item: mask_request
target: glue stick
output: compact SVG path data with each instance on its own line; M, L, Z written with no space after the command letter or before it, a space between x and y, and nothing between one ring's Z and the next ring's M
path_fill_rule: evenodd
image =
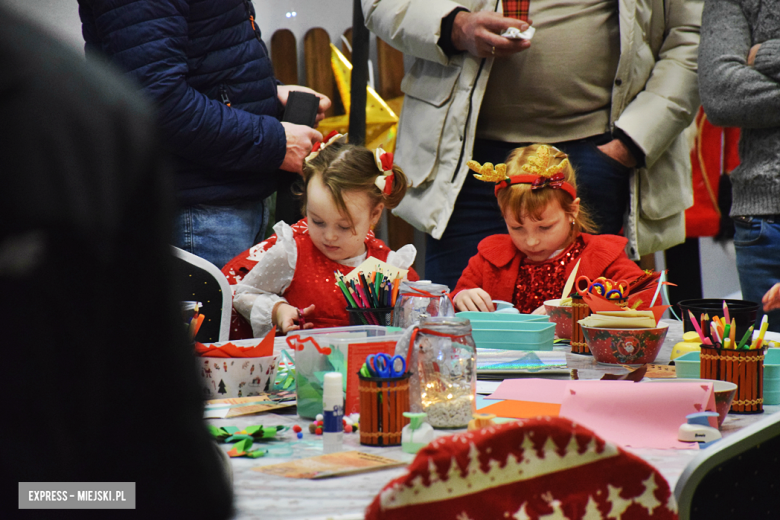
M342 374L339 372L329 372L324 375L323 392L323 452L328 453L342 451L343 432L344 396L342 387L343 383Z

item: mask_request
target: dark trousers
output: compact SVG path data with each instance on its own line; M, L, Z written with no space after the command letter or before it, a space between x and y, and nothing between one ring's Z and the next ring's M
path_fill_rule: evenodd
M469 173L456 201L452 216L441 239L437 240L427 236L425 277L453 289L471 257L477 253L477 246L482 239L493 234L506 233L506 226L494 196L494 185L476 179ZM623 226L623 217L629 201L629 175L631 168L625 166L600 151L597 146L612 140L610 133L585 139L552 144L568 155L576 173L578 195L582 200L582 206L589 210L601 233L619 234ZM530 143L522 144L483 140L476 140L472 158L481 164L488 162L495 164L504 162L512 150Z

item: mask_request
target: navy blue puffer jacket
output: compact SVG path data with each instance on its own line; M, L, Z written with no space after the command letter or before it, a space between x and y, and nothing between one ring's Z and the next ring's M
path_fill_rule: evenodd
M285 156L286 140L283 128L279 121L283 108L277 97L276 82L268 53L254 19L254 8L249 0L78 0L87 54L102 53L140 85L157 107L160 124L169 147L178 159L177 192L182 205L264 198L275 191L277 171Z

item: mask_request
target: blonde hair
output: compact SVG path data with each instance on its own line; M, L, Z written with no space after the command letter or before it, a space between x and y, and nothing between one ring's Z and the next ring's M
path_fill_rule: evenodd
M321 149L317 156L306 162L303 167L304 187L300 195L302 203L302 213L306 213L307 194L306 190L311 180L316 176L320 176L323 184L330 192L337 207L354 227L353 220L344 201L343 194L347 192L361 192L368 195L372 209L382 202L387 210L397 207L406 193L408 180L401 168L393 163L393 177L391 194L386 195L376 186L375 181L382 173L378 168L372 151L364 147L336 141Z
M574 212L574 200L571 195L562 189L553 189L549 187L533 190L531 183L513 184L506 188L500 189L496 195L499 206L503 215L511 214L518 223L522 223L524 215L539 221L546 207L556 200L565 213L574 219L574 229L577 235L582 231L594 233L597 229L587 209L580 204L579 211L575 217ZM566 154L549 145L533 144L512 151L507 161L507 176L511 177L529 173L522 169L536 153L540 146L548 146L552 153L549 166L556 166L566 162L563 166L564 181L568 183L576 190L575 172Z

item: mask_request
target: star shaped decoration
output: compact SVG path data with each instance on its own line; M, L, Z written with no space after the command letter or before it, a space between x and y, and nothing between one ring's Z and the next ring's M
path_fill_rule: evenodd
M607 500L611 507L606 518L613 518L620 519L627 508L633 503L633 499L623 499L620 495L622 488L612 486L607 484L609 495Z
M398 117L391 105L399 111L403 101L403 96L386 102L372 87L367 87L366 116L366 127L365 146L371 150L381 146L386 152L393 153L394 149L398 123ZM323 119L316 128L325 136L333 130L343 134L347 133L349 129L349 116L351 100L351 77L352 65L343 54L331 42L331 63L337 86L346 114Z

